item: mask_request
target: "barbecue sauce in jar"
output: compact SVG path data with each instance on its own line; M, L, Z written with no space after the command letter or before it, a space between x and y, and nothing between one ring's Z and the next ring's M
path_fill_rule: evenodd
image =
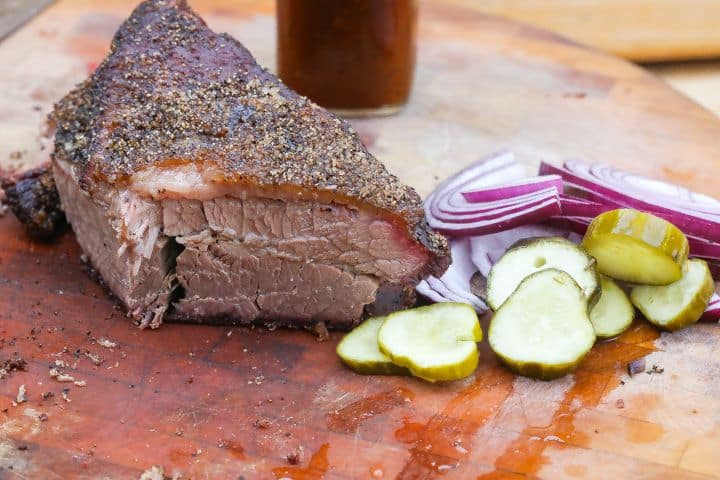
M411 89L415 64L415 36L417 13L417 0L277 0L278 38L278 75L287 85L321 105L346 116L380 115L394 113L407 103Z

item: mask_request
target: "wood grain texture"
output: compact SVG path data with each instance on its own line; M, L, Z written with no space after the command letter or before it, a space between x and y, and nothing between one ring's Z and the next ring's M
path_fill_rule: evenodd
M0 219L0 361L17 351L29 361L28 372L15 372L0 382L0 478L134 478L153 464L163 465L168 475L180 470L186 478L292 478L297 479L398 478L402 479L533 478L718 478L716 444L720 434L720 333L716 324L704 324L663 336L641 321L615 341L598 343L576 374L549 383L514 377L498 364L484 342L481 347L481 364L473 378L435 386L414 379L356 376L341 365L334 353L338 333L322 344L305 332L167 325L156 331L138 331L83 269L79 249L70 233L53 246L29 242L13 218ZM399 116L354 122L374 153L404 180L426 195L438 180L494 149L512 147L532 172L541 158L555 162L574 155L681 182L713 195L720 175L714 165L720 155L720 121L636 66L581 47L546 32L478 14L466 8L429 0L422 3L418 73L412 102ZM104 55L112 33L131 8L125 2L69 0L55 5L0 45L0 62L14 67L0 71L6 95L0 98L0 159L6 164L10 151L28 150L13 162L30 163L45 159L42 118L53 102L91 70ZM215 0L196 4L213 28L230 32L248 45L264 64L273 65L273 22L271 1ZM638 357L665 369L662 374L626 375L626 364ZM48 374L56 360L68 365L61 370L88 384L83 387L55 381ZM21 384L26 385L28 402L12 405ZM118 342L116 349L100 346L101 337ZM97 366L87 354L103 357Z
M713 0L485 0L447 0L447 2L477 11L527 23L556 32L583 43L635 61L660 61L711 58L720 56L720 3Z

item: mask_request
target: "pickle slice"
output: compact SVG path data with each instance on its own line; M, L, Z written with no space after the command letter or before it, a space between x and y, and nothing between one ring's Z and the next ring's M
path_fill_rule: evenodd
M677 330L690 325L698 321L706 308L715 288L714 282L706 262L699 259L691 259L684 263L681 280L666 286L638 286L633 288L631 292L632 303L638 308L649 321L660 328L667 330Z
M482 341L482 332L476 312L470 305L461 303L438 303L433 305L396 312L389 315L379 331L378 342L381 351L387 355L395 364L409 368L412 375L431 382L455 380L471 375L476 368L479 360L477 342Z
M634 317L634 309L627 296L623 290L610 278L603 275L601 277L601 295L598 301L591 311L589 317L597 337L604 338L615 337L627 329L631 324Z
M555 269L546 269L532 274L524 279L508 299L495 314L491 321L488 336L490 347L510 369L522 375L548 380L559 377L575 369L594 344L596 337L588 316L587 300L581 288L568 273Z
M567 272L581 288L591 307L599 296L599 279L595 264L595 260L577 245L564 238L556 237L539 237L518 242L508 250L492 268L488 276L487 287L487 302L493 310L497 310L516 289L522 280L532 273L546 269L553 268Z
M666 221L650 214L631 209L618 209L603 213L593 220L587 230L582 244L586 251L597 260L599 272L613 278L641 285L667 285L680 279L682 275L682 266L687 259L689 250L687 238L678 228Z
M387 317L374 317L368 319L344 336L337 346L336 351L338 355L347 366L358 373L365 374L394 375L409 375L409 371L403 367L393 364L389 358L378 349L378 332Z

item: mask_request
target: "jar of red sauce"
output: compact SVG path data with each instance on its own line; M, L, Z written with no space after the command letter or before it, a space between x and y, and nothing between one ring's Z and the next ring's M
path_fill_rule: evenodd
M394 113L407 103L411 89L415 64L416 48L415 42L417 13L417 0L277 0L278 40L277 44L278 74L287 85L321 105L345 116L381 115Z

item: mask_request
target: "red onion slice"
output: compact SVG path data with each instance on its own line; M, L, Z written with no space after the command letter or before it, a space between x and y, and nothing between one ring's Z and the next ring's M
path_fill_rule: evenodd
M439 278L429 276L419 284L416 290L433 301L449 301L470 304L477 312L483 312L488 309L484 302L471 291L470 281L476 270L471 260L470 251L470 242L468 238L449 241L452 258L452 262L447 271Z
M653 191L655 197L664 202L677 207L694 211L710 213L720 216L720 201L708 196L690 190L682 186L634 174L600 164L587 165L575 160L570 160L564 165L568 170L576 172L583 172L601 180L607 185L623 191L630 189L641 196Z
M452 257L452 262L446 273L439 280L453 293L464 298L468 301L479 311L486 311L487 307L484 302L471 292L470 285L470 281L475 272L477 271L471 260L471 249L469 237L450 241L450 249Z
M425 210L430 226L449 235L461 235L490 233L520 225L536 222L560 213L558 197L562 185L561 178L555 175L540 178L522 179L524 169L509 152L501 152L474 164L443 182L428 198L425 203Z
M466 202L462 205L454 206L437 202L433 206L432 213L436 216L446 218L450 218L466 216L470 216L474 214L481 214L496 211L500 209L508 209L518 205L522 205L542 197L547 197L558 196L558 190L554 187L550 187L539 191L521 195L517 197L510 197L504 200L485 202L472 203Z
M468 207L469 203L462 196L461 191L483 188L520 179L525 175L525 168L516 162L512 153L508 152L499 152L473 164L442 182L425 201L426 209L430 207L432 213L442 215L438 212L456 212L464 208ZM479 208L476 204L473 208Z
M453 292L439 279L435 277L431 276L425 279L428 285L437 292L451 302L466 303L471 304L473 303L461 295Z
M506 203L479 204L479 209L446 214L442 213L434 215L435 219L452 223L466 223L470 221L481 220L483 219L488 220L512 213L521 212L531 205L551 199L558 199L558 192L554 187L549 189L529 195L510 200Z
M473 164L443 181L438 185L426 201L426 205L433 203L436 197L444 196L451 192L456 191L460 187L474 188L484 186L492 185L497 183L510 181L522 178L525 174L524 168L516 162L513 154L508 151L502 151L491 155Z
M686 233L714 241L720 241L720 209L715 212L718 202L706 196L694 193L678 187L678 192L690 192L682 194L689 198L681 201L669 195L667 187L659 194L657 184L663 182L632 175L633 182L640 178L644 181L639 183L646 186L651 184L655 186L652 190L644 190L631 182L619 184L616 178L610 184L606 179L611 177L607 170L625 173L606 167L602 170L595 170L604 174L600 177L593 175L591 167L578 161L568 161L565 168L556 167L545 163L541 163L540 174L560 174L568 185L568 193L580 189L588 200L650 212L672 223ZM703 200L699 203L693 203L688 199Z
M558 197L554 197L537 203L531 204L518 211L485 220L479 218L470 221L458 223L443 221L428 215L428 224L435 229L444 233L451 235L477 235L496 232L522 225L527 224L537 223L561 213L560 204Z
M701 318L701 319L705 320L716 321L720 320L720 296L716 293L714 293L710 300L706 309Z
M563 179L558 175L548 175L509 182L499 186L495 186L473 190L466 190L460 193L466 201L472 203L487 202L504 201L510 198L515 198L554 188L558 192L563 190Z
M437 303L444 302L448 302L453 301L446 298L430 287L428 283L424 280L421 280L416 287L416 291L433 302Z
M562 216L569 217L589 217L593 218L607 211L615 209L616 207L612 205L604 204L563 194L560 197Z

